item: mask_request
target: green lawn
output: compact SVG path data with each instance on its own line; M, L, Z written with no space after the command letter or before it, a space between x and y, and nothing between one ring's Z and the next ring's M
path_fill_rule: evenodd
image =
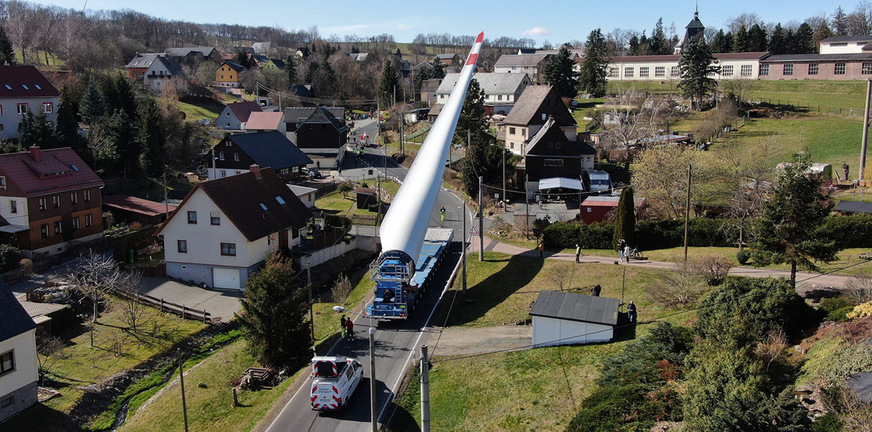
M831 112L838 113L839 108L843 109L842 114L848 115L853 107L855 117L861 118L863 114L866 83L862 81L800 81L757 81L749 95L752 100L767 100L773 103L789 104L801 106L809 106L811 111L817 111L819 106L822 112L827 112L827 107L836 110Z
M179 102L178 107L181 112L185 113L185 120L194 122L203 119L207 119L210 121L214 121L220 113L222 109L219 105L209 106L202 106L194 105L183 102Z
M274 388L252 391L238 391L239 406L234 408L230 381L241 377L247 367L259 367L258 361L247 352L245 340L239 340L211 356L195 367L188 369L185 376L185 393L189 429L193 431L218 430L237 431L249 431L262 419L266 412L292 383L297 375L290 377ZM123 432L146 431L171 431L184 430L180 388L176 372L173 382L165 387L159 394L144 404L134 413L130 413L127 421L119 430ZM300 370L307 371L307 367Z

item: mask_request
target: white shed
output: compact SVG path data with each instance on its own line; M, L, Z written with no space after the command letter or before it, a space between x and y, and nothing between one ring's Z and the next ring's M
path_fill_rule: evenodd
M538 347L606 342L610 341L613 337L618 318L619 300L614 298L602 297L550 291L541 291L530 312L533 318L533 346Z

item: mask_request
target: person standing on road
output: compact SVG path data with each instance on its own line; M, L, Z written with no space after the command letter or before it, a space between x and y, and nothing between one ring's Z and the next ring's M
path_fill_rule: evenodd
M544 249L544 240L543 240L538 244L537 248L539 252L539 257L543 257Z
M346 337L346 318L344 314L341 317L340 321L341 333L342 338L345 339Z
M626 263L629 263L630 261L630 247L628 244L624 246L624 253L623 253Z
M442 206L440 210L441 220L441 221L445 221L445 217L446 211L444 206Z
M353 339L353 329L354 325L352 320L350 318L345 321L346 331L346 335L349 340Z
M625 240L622 238L618 241L617 248L619 255L619 262L624 260L624 251L626 244Z
M581 251L580 243L576 243L575 260L576 263L580 263L580 259Z

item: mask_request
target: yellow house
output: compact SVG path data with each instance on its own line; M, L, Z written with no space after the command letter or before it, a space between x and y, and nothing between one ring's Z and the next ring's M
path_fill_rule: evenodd
M228 88L237 88L241 87L241 73L246 69L241 65L231 61L224 61L216 71L216 76L214 86Z

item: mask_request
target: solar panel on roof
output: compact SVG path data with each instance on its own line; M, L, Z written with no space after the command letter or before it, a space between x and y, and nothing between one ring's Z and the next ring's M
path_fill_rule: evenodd
M11 86L7 84L7 85L4 86L9 90L12 90L12 87Z
M22 87L26 90L29 90L28 86L23 84L22 83Z

